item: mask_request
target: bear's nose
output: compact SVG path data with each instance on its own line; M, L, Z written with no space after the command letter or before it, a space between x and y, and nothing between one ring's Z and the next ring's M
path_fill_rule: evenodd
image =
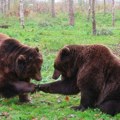
M58 79L58 76L53 75L52 78L56 80Z
M42 78L40 74L36 74L34 78L34 79L38 81L42 80Z

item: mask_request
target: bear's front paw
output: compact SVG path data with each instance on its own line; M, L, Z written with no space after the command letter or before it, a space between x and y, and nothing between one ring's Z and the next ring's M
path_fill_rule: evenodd
M29 83L29 86L26 88L28 92L33 93L37 92L36 91L36 85L32 83Z
M28 96L28 94L22 93L24 94L20 94L19 97L19 102L22 103L26 103L31 101L31 100Z
M33 89L31 93L32 93L32 94L37 92L37 88L36 90L37 86L37 85L34 84L32 87L32 89Z
M86 108L84 106L80 105L81 106L76 106L70 107L76 111L80 110L78 111L84 111Z
M21 104L22 103L27 103L31 102L31 99L29 98L25 99L21 99L19 100Z
M41 91L41 85L36 85L35 90L36 91Z

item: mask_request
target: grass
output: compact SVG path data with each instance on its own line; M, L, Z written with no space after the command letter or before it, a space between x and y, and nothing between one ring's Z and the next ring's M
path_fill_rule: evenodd
M117 13L116 11L116 20L114 29L111 25L112 24L111 20L112 18L110 13L107 13L105 16L101 13L97 13L96 17L97 23L97 36L92 36L91 31L92 26L91 25L91 21L88 22L85 15L82 15L78 13L76 13L75 17L76 19L75 26L68 26L68 20L67 15L59 14L56 18L52 18L48 15L46 14L42 15L38 15L38 17L34 16L28 18L27 17L25 22L26 26L24 30L20 27L18 18L8 17L10 18L0 18L0 24L8 24L11 26L7 29L1 29L0 27L0 32L5 33L16 39L20 40L23 44L26 44L34 47L38 46L42 52L44 58L44 62L42 68L42 74L43 80L40 82L36 82L37 84L40 83L44 83L53 81L51 78L53 71L53 64L55 56L58 50L64 46L64 45L71 44L104 44L112 48L119 55L119 51L118 51L119 47L115 48L120 42L120 17L119 12ZM0 99L0 120L119 120L120 118L120 114L117 115L113 117L110 116L102 113L98 109L92 110L94 109L89 109L84 112L77 111L73 111L70 107L75 105L79 105L80 97L80 95L70 96L69 95L70 99L68 102L65 98L65 96L48 94L41 92L30 95L32 97L32 101L31 103L23 104L23 105L18 102L18 97L7 100L3 98Z

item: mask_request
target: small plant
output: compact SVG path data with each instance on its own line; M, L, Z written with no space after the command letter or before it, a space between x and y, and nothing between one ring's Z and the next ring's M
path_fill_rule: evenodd
M99 30L98 29L96 35L99 35L97 36L102 35L113 35L113 34L112 30L103 28Z
M46 27L51 26L52 28L53 24L48 21L41 21L43 22L39 22L38 26L42 27Z

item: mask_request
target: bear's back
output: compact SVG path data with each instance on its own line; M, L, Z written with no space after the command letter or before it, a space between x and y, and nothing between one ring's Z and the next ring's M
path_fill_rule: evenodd
M2 54L3 57L3 54L7 55L8 53L8 55L12 53L12 52L17 50L21 45L17 40L10 38L3 40L0 42L0 58Z
M0 41L10 38L8 35L1 33L0 34Z

